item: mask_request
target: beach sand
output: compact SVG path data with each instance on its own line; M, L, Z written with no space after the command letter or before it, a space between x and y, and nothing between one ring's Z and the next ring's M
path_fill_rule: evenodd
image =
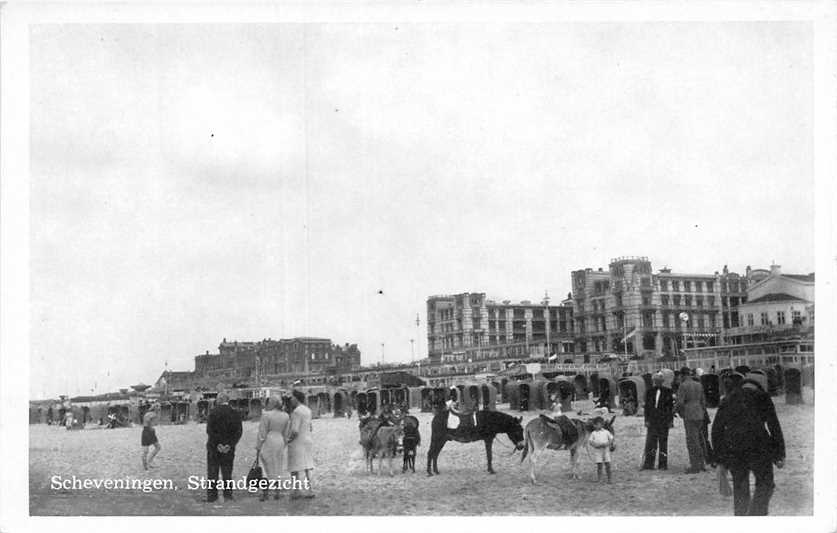
M568 480L569 452L549 452L538 469L538 486L530 484L527 463L520 464L520 452L514 452L506 435L499 436L494 446L494 476L487 473L483 443L448 443L439 458L440 476L426 477L425 471L431 414L413 412L421 421L422 444L417 452L416 473L401 474L401 457L395 458L395 477L367 473L358 441L358 419L321 418L313 421L315 442L314 500L279 499L260 502L257 494L238 490L233 502L204 504L205 491L188 489L189 476L206 476L205 424L156 427L162 448L154 469L147 472L141 468L140 428L66 430L56 426L30 425L30 515L520 515L732 515L732 500L719 495L717 474L710 467L705 474L683 475L688 463L683 425L678 418L669 438L669 471L639 471L645 432L641 416L617 417L615 424L617 449L614 455L614 483L610 485L596 483L596 467L582 450L579 463L580 480ZM811 515L813 511L813 461L814 405L786 406L782 396L774 400L787 444L786 468L775 470L776 490L770 504L770 515ZM51 476L66 478L171 480L176 489L151 491L91 489L69 490L51 488ZM255 456L256 422L244 422L244 435L237 449L233 478L244 478ZM576 402L575 409L591 410L590 401ZM524 425L538 413L523 413Z

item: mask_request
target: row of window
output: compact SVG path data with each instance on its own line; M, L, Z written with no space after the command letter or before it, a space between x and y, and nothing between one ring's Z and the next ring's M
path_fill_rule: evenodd
M776 311L776 325L783 325L787 324L787 319L785 311ZM793 309L791 317L792 323L797 324L801 324L802 320L801 311ZM768 312L760 312L760 325L764 326L771 325ZM751 327L755 325L754 314L748 312L747 317L747 325Z

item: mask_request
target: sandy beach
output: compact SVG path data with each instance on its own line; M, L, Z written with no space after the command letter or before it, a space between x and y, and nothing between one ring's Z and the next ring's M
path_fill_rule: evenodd
M732 515L732 500L719 495L716 471L693 475L682 474L688 463L682 420L677 419L669 439L669 471L638 471L645 434L641 416L617 417L615 425L617 449L614 455L614 484L597 484L595 466L583 451L579 463L581 480L568 480L569 452L552 452L539 468L539 485L530 485L527 464L520 464L520 452L514 453L506 435L495 440L494 475L487 474L483 443L448 443L439 458L440 476L427 477L424 472L431 417L429 413L415 413L421 421L422 442L417 459L417 473L401 474L401 457L395 459L396 476L367 474L358 441L357 419L320 418L313 422L316 442L315 499L308 500L283 499L260 502L257 494L238 491L233 502L208 504L202 502L206 492L189 488L189 476L205 476L205 425L193 423L181 426L157 426L161 449L155 468L147 472L141 468L140 428L67 430L56 426L31 425L29 431L30 515L510 515ZM810 515L813 511L813 463L814 405L788 406L780 396L774 399L787 444L786 468L775 471L776 491L771 501L770 515ZM72 490L52 489L51 476L99 479L169 479L175 490L150 491L91 489ZM245 477L255 455L256 422L244 422L244 434L236 452L234 477ZM590 411L590 401L577 402L575 408ZM536 413L524 413L524 426Z

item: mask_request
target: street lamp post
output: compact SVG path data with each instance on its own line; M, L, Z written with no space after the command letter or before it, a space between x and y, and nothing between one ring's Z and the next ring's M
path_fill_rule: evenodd
M416 341L414 339L410 339L411 347L411 363L413 363L415 359L414 341Z
M383 365L385 360L384 351L385 344L383 343L381 343L381 364Z

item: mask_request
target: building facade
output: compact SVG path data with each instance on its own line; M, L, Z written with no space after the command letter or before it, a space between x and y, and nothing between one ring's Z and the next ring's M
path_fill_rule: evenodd
M723 273L705 274L674 273L667 267L654 273L648 257L622 257L611 260L607 270L588 268L572 272L573 302L576 351L585 353L612 354L640 357L678 356L686 348L715 345L723 342L723 329L739 322L739 306L746 301L747 277L732 273L725 267Z
M339 373L360 369L360 352L356 344L334 345L329 338L297 337L298 338L276 340L267 339L257 342L221 341L217 354L206 353L195 357L195 377L244 378L281 374Z
M549 305L548 297L539 303L528 301L513 303L507 300L499 303L487 298L485 293L473 293L433 296L427 299L427 319L428 353L431 362L460 361L514 357L538 357L573 351L573 310L571 305Z
M772 265L767 276L752 284L747 291L747 302L739 306L741 324L724 332L727 344L746 344L781 339L790 336L813 337L815 274L783 274L779 265Z

